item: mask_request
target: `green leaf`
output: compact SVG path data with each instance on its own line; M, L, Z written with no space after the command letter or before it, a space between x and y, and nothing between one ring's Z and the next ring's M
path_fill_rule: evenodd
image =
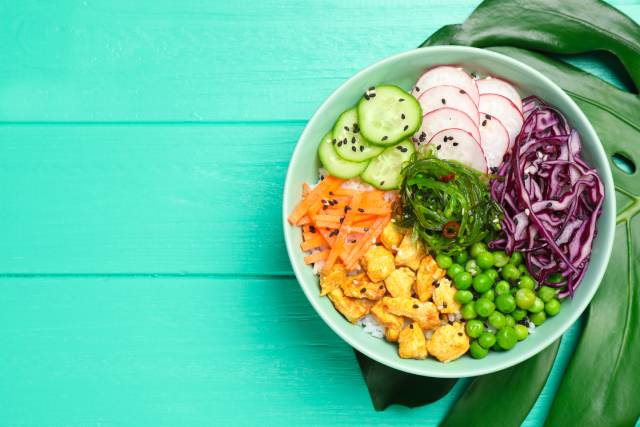
M475 427L508 427L520 425L526 417L546 382L546 375L534 375L538 373L549 372L553 365L560 343L560 339L539 354L511 368L476 378L450 410L447 416L439 427L466 427L471 425ZM515 395L509 394L515 390L519 392ZM484 414L481 416L474 416L474 414Z
M605 50L617 56L628 72L635 85L636 89L640 89L640 27L631 19L613 7L601 1L593 0L570 0L566 1L550 0L485 0L462 25L447 26L439 30L422 45L423 47L438 44L453 44L479 47L500 46L511 46L551 53L573 54Z
M371 359L359 352L354 350L358 362L370 394L375 410L382 411L392 404L397 404L409 407L416 407L435 402L448 393L456 383L458 379L442 378L432 378L419 376L399 371L382 364Z

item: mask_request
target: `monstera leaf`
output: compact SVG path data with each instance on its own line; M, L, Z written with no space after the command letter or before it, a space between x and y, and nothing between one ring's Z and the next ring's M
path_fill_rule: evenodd
M626 170L611 162L619 208L614 249L608 268L600 288L587 310L584 330L559 388L546 423L550 426L632 426L640 416L639 393L640 358L633 352L640 344L640 277L638 272L640 241L640 186L635 166L640 160L640 99L637 95L623 91L581 70L555 59L547 54L568 54L607 50L617 57L624 66L637 90L640 86L640 27L629 18L604 2L592 0L485 0L464 23L442 27L421 46L456 44L487 48L507 55L530 65L549 77L564 89L578 104L594 126L610 159L616 158L626 162ZM487 426L513 426L521 423L536 400L539 392L551 369L557 350L557 342L535 358L502 372L476 378L454 406L442 424L448 426L469 425L469 419L459 416L482 412ZM391 371L384 382L378 379L377 384L384 383L386 390L392 389L396 376ZM404 403L402 389L392 398L386 397L386 403ZM494 389L500 383L500 410L491 410L496 404ZM370 386L370 392L375 401L377 390Z

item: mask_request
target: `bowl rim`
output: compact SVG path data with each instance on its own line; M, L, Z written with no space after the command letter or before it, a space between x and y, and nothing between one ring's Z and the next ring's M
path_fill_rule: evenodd
M314 112L297 141L289 162L284 187L282 209L283 230L288 257L298 283L316 312L335 333L352 347L374 360L397 370L417 375L438 378L459 378L483 375L503 370L529 359L545 349L554 342L572 326L591 302L601 283L612 252L615 229L615 220L616 204L612 174L607 155L591 123L580 108L566 92L550 79L529 65L500 53L484 49L463 46L441 45L408 50L382 59L361 69L335 89ZM294 262L294 252L298 249L293 247L288 236L290 225L288 221L287 196L293 183L291 171L301 154L301 142L318 119L343 89L360 75L375 67L382 66L412 55L418 55L426 51L437 53L453 50L462 53L473 53L504 61L517 68L523 68L553 88L567 102L575 108L579 120L586 124L586 131L590 139L595 142L593 149L596 156L605 159L605 171L599 171L605 190L605 199L603 205L603 212L607 208L613 211L612 221L602 224L601 228L607 228L606 233L600 232L598 237L607 239L604 243L604 252L606 263L600 263L596 265L595 279L596 283L587 293L583 303L577 306L562 326L549 332L540 345L524 351L505 361L496 365L496 368L489 367L482 369L468 370L466 374L461 376L454 372L440 372L427 366L418 368L401 364L402 359L383 357L354 341L337 325L328 317L311 294L311 290L302 285L303 279L299 266Z

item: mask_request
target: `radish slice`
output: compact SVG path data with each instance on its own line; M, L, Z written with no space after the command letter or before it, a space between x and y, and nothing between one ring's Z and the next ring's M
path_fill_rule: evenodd
M522 101L520 96L513 86L505 81L498 78L488 77L484 79L475 81L480 95L487 94L494 94L501 95L509 99L518 109L522 114Z
M463 69L450 66L438 66L427 71L419 78L412 91L412 95L417 98L423 93L435 86L450 85L465 91L471 98L476 105L478 105L479 99L479 93L475 82Z
M481 124L479 128L480 134L480 144L485 154L488 169L493 173L497 173L497 171L509 146L509 136L506 129L498 119L489 115L483 115Z
M522 115L515 105L508 99L502 95L490 94L485 94L480 96L480 101L479 108L481 115L486 114L498 118L505 128L509 136L509 151L514 144L516 138L520 131L524 121L524 119Z
M479 131L472 119L466 114L458 110L451 108L441 108L424 115L421 127L413 137L413 141L419 146L428 143L435 134L445 129L458 128L470 133L477 142L480 138Z
M418 100L422 108L423 115L440 108L447 107L457 109L468 115L474 122L477 127L479 124L479 112L477 106L466 92L454 86L444 85L430 88L419 96Z
M484 151L478 142L469 133L462 129L444 129L433 136L429 144L433 149L434 154L441 159L458 161L485 174L487 170L487 164Z

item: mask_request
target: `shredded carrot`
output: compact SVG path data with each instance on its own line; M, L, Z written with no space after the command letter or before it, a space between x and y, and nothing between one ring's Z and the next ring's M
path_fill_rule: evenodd
M288 219L291 224L297 225L299 221L307 212L312 205L318 201L321 200L324 195L340 186L345 181L331 176L328 176L315 186L315 188L310 191L307 196L299 203L291 214Z
M379 215L381 216L386 215L390 215L391 211L392 210L388 207L369 207L365 208L361 208L364 210L360 213L366 214L373 215Z
M311 264L316 263L320 261L325 260L329 257L330 250L326 250L320 251L310 255L304 257L304 260L305 264Z
M343 249L348 232L348 226L350 226L353 217L361 201L362 195L361 193L356 193L351 201L351 209L347 213L335 241L328 258L327 259L323 270L326 272L330 270Z
M311 223L311 218L310 220L309 216L305 215L299 220L298 225L307 225Z
M350 270L354 267L356 262L360 259L375 241L390 218L388 217L383 217L376 220L374 224L363 236L353 248L351 252L346 256L345 263L346 267Z
M305 196L306 197L311 190L310 186L307 183L303 183L302 188L303 186L302 194L304 199Z
M322 245L326 245L326 242L324 238L321 234L317 233L314 236L309 239L305 240L300 246L303 251L308 251L315 248L321 247Z

